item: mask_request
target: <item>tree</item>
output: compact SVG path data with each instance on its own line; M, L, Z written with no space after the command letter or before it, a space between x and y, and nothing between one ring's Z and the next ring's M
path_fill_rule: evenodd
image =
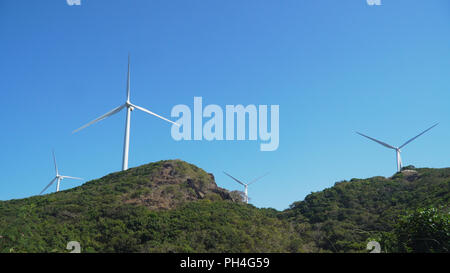
M388 252L401 252L430 253L448 253L450 249L450 212L443 212L443 209L439 209L432 207L424 209L419 209L401 218L392 232L383 234L382 239L381 239Z

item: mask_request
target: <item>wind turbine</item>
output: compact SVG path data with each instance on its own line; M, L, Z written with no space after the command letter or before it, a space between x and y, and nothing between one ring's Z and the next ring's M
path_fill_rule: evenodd
M60 175L58 170L55 155L53 150L53 155L54 163L55 167L56 175L46 187L41 191L39 195L40 195L56 181L57 181L56 193L57 192L58 192L60 187L60 183L64 178L73 179L82 180L82 178L67 176Z
M126 102L122 105L115 108L103 115L95 119L81 127L73 131L73 133L77 132L95 123L115 114L119 112L126 107L126 117L125 132L123 154L123 159L122 170L127 170L128 168L129 141L130 131L130 125L131 111L137 109L159 118L178 126L180 125L155 113L142 107L136 105L131 103L130 98L130 56L128 56L128 70L127 79L126 98Z
M437 123L432 126L419 134L416 136L410 139L400 146L399 147L395 147L383 142L376 139L368 136L361 133L357 132L356 133L371 140L376 142L388 148L392 149L396 151L397 167L397 172L401 171L402 167L401 154L401 149L408 144L417 138L433 128L439 124Z
M264 174L264 175L257 178L248 183L245 183L235 178L229 174L225 172L224 172L225 174L234 180L238 183L244 186L244 189L245 201L248 205L248 186L262 178L268 174L269 173Z

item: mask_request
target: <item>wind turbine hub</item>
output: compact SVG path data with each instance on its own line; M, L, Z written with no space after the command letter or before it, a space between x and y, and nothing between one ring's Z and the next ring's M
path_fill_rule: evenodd
M131 111L133 111L135 109L131 103L129 102L131 101L127 101L125 105L126 105L127 108Z
M129 110L130 108L130 111L133 111L135 109L131 103L132 102L128 101L126 102L126 106Z

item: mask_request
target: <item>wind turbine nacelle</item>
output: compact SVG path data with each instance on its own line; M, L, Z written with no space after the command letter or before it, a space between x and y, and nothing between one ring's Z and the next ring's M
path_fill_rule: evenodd
M129 111L132 111L136 108L134 107L133 106L128 100L125 104L125 106L129 109L131 110Z

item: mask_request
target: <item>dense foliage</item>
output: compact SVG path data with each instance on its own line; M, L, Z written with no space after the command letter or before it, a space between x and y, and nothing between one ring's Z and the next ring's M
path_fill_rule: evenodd
M393 252L440 253L448 253L450 250L450 211L439 208L430 207L425 209L418 209L409 213L400 219L391 232L382 233L380 237L380 241L386 252Z
M432 206L450 206L450 168L442 169L416 169L409 167L402 172L395 174L392 178L376 177L365 179L354 179L337 183L331 188L308 195L304 201L293 203L289 209L284 212L284 216L291 221L307 222L309 226L308 230L318 248L335 252L350 252L364 250L368 239L375 236L381 232L391 231L396 223L410 210Z
M200 200L172 210L154 211L149 210L142 206L130 205L103 205L98 209L91 209L87 214L73 217L67 214L63 217L24 217L9 226L0 245L0 250L4 252L64 252L67 243L74 240L80 242L83 252L268 252L275 252L296 251L290 224L279 220L270 211L257 209L251 206L221 201Z
M383 250L391 252L448 252L448 208L450 192L450 169L409 169L390 178L376 177L362 180L354 179L337 183L331 188L308 195L304 201L296 202L288 209L282 212L271 209L259 209L244 203L240 194L217 187L212 175L195 166L179 160L158 162L111 174L70 190L23 199L0 202L0 252L68 252L66 248L68 241L79 241L83 252L365 252L367 241L378 237ZM439 211L430 209L407 214L408 211L431 206L439 207ZM430 239L425 243L422 238Z
M0 252L66 252L66 246L69 241L79 241L84 252L275 252L298 251L298 243L290 223L278 219L276 211L268 209L261 209L239 202L242 196L217 187L212 176L193 165L178 161L163 161L112 174L70 190L18 200L0 202Z

